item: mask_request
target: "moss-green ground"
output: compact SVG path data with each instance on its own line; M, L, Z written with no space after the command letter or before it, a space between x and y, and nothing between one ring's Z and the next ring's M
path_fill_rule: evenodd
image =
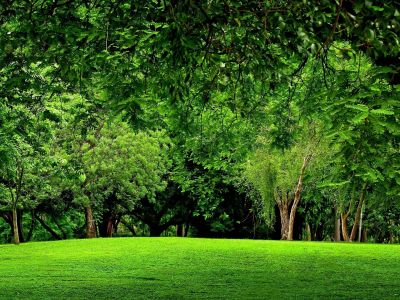
M389 245L309 242L297 242L168 238L115 238L111 239L76 240L21 244L20 246L8 245L0 246L0 299L266 299L400 299L400 245Z

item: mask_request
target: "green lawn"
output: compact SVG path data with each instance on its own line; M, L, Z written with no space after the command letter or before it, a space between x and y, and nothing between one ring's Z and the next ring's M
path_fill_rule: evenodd
M266 299L400 299L400 245L389 245L309 242L297 242L171 238L115 238L111 239L74 240L51 242L38 242L18 245L0 245L0 299Z

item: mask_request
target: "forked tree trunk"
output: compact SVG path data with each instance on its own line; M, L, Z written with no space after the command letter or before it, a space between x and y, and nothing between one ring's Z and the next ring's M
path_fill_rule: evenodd
M15 245L19 245L20 243L19 237L18 222L17 213L17 209L15 205L13 205L12 209L13 217L13 221L12 219L13 224L14 242Z
M87 238L96 238L97 236L96 231L96 227L92 211L91 206L89 203L85 208L86 229L87 233Z

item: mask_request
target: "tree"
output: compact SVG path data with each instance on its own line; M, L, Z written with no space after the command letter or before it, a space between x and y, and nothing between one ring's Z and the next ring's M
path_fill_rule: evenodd
M273 199L279 208L281 219L281 235L282 239L293 240L293 230L295 214L301 197L302 187L306 169L313 157L320 141L321 137L316 135L315 124L311 126L310 135L301 138L291 149L281 153L278 152L274 153L270 151L262 149L258 150L254 159L248 164L246 175L251 182L253 182L260 193L266 206L273 207Z

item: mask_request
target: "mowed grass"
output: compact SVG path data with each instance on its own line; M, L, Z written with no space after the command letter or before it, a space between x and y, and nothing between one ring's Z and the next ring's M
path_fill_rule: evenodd
M394 245L306 242L296 242L213 239L163 238L113 238L109 239L77 240L27 243L19 246L9 245L0 246L0 299L328 299L400 299L400 245Z

